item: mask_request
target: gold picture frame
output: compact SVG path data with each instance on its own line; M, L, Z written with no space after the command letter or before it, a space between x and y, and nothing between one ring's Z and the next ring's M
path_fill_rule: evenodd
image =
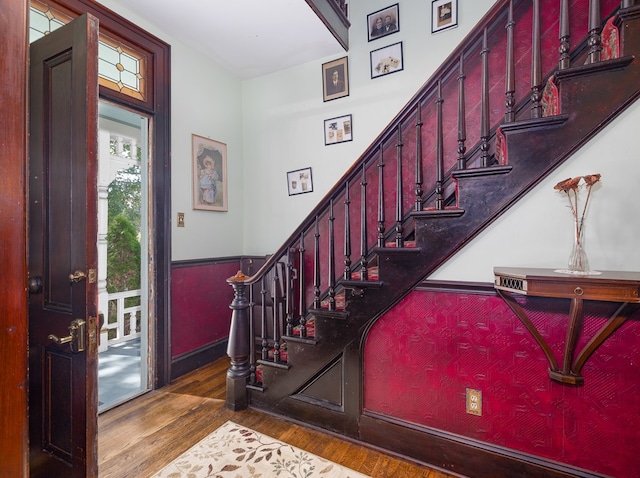
M227 182L228 178L227 163L227 144L198 135L192 134L193 193L193 210L228 211L227 196Z

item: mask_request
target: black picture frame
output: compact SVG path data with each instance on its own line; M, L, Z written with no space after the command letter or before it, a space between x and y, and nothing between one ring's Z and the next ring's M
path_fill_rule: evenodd
M457 27L458 23L457 6L457 0L432 0L432 9L431 30L431 34L452 28Z
M349 81L348 58L347 56L322 64L323 97L323 101L325 102L344 97L349 96Z
M399 32L400 30L399 4L395 4L384 8L367 15L367 24L368 40L369 42Z
M353 139L353 133L352 114L341 116L324 120L324 134L325 146L352 141Z
M311 167L305 168L287 172L287 178L288 192L289 196L313 192L313 184Z
M403 57L403 49L402 42L398 42L372 51L370 53L370 63L371 79L377 78L401 71L404 69Z

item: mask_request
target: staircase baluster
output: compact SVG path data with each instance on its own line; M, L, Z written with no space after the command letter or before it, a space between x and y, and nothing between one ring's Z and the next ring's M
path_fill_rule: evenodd
M532 46L532 59L531 82L531 118L540 118L542 115L542 107L541 103L542 95L542 83L541 62L540 43L539 0L533 0Z
M560 9L560 29L559 33L560 45L559 51L560 51L559 69L564 70L570 66L570 43L569 6L569 0L561 0Z
M305 258L304 235L304 231L302 231L300 235L299 258L298 274L299 292L299 315L300 337L306 337L306 310L305 287L305 277L304 272Z
M318 216L316 215L315 219L314 252L314 308L319 309L321 304L320 297L320 253L319 240L320 236L319 231Z
M402 123L398 123L398 142L396 143L397 157L398 159L396 181L396 247L399 248L404 246L402 235L403 230L402 227L402 197L403 199L402 190Z
M261 280L261 322L261 356L262 360L268 360L268 342L267 329L268 331L267 322L266 299L267 290L266 287L266 279L264 275Z
M423 180L422 157L422 135L421 131L423 125L421 115L421 101L418 101L417 110L416 135L416 188L415 193L416 197L415 208L416 211L423 211L422 196L423 195L422 184Z
M328 270L328 281L329 287L328 291L329 301L329 310L335 310L335 278L334 269L335 253L334 230L334 220L335 220L333 208L334 208L333 197L329 204L329 247Z
M249 347L249 364L250 374L249 383L256 383L256 361L255 338L254 307L254 288L252 283L249 288L249 334L250 338ZM249 275L252 275L251 267L249 267Z
M285 286L285 292L286 322L286 335L290 336L293 335L293 314L292 291L292 276L291 272L293 267L290 251L288 249L286 257L287 259L286 263L285 278L286 279Z
M589 7L589 37L588 42L589 48L588 59L588 63L595 63L600 61L602 48L601 44L600 27L600 0L590 0Z
M514 108L515 104L515 70L514 47L514 31L515 23L513 19L513 0L511 0L509 6L508 19L506 27L507 33L506 66L505 93L506 97L505 104L506 108L505 117L505 122L511 122L515 121L515 112Z
M436 210L440 210L444 209L443 188L444 165L443 152L443 126L442 109L443 101L441 87L441 80L438 80L437 85L436 114L436 176L435 193L436 197L435 202L435 206Z
M361 266L361 270L360 279L364 281L368 279L367 242L367 193L366 166L366 162L363 162L362 168L361 191L361 242L360 246L361 252L361 256L360 260Z
M487 28L485 28L483 34L483 41L481 54L482 58L481 89L481 159L482 167L489 167L489 120L489 89L488 56L489 50L487 46Z
M345 210L344 251L345 258L344 262L345 266L344 275L345 280L351 280L352 275L351 266L351 242L350 219L350 207L349 186L349 182L347 179L345 187L345 198L344 202L345 206Z
M381 142L379 146L380 150L380 154L378 166L379 176L378 201L378 247L385 247L385 242L384 238L385 232L385 227L384 190L384 170L383 145Z
M458 154L458 169L462 170L466 169L466 116L465 95L465 91L464 58L464 54L461 52L459 63L458 88L458 146L457 150Z
M273 362L280 362L280 345L279 336L281 316L280 311L280 296L278 284L279 279L278 270L278 262L276 262L274 266L274 274L272 282L272 294L273 310L272 314L273 324L273 334L274 346L273 344L274 351Z

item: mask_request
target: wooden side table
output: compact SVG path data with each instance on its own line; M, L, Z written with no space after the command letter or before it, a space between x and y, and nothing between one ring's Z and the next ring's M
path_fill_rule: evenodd
M494 288L533 336L544 352L549 363L549 375L551 379L565 384L582 385L585 381L581 374L582 367L598 347L620 327L640 306L640 272L603 271L597 275L580 275L557 272L552 269L496 267L494 271L495 280ZM528 296L571 299L569 318L562 367L559 367L551 349L515 298L515 294ZM615 302L620 304L615 312L582 349L574 360L575 350L581 331L584 300Z

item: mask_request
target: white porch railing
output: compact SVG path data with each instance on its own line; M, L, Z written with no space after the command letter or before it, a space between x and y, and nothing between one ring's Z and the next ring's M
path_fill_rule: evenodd
M116 306L116 322L109 323L108 313L105 318L105 322L102 327L101 332L101 349L105 348L112 345L139 337L140 333L137 329L139 320L141 315L142 306L140 305L125 307L125 300L127 299L141 296L141 289L133 290L108 294L108 303L115 302ZM115 334L109 332L115 330ZM136 301L140 304L140 300Z

